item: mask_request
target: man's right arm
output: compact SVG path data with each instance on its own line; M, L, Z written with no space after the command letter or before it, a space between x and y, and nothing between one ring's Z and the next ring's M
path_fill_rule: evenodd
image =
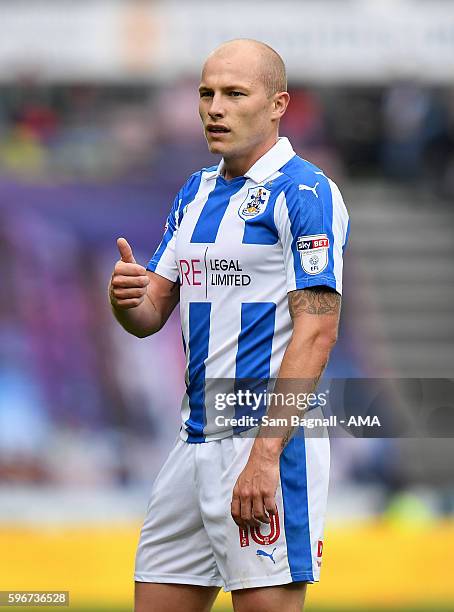
M121 258L116 262L109 286L109 296L114 316L126 331L138 337L145 337L155 333L161 329L174 309L179 300L179 283L171 281L153 272L148 271L142 266L136 263L130 246L124 238L119 238L117 243Z

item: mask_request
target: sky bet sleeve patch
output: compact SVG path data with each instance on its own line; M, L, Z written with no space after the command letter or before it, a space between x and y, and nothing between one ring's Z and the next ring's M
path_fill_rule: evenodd
M328 256L329 240L326 234L320 234L318 235L304 236L297 238L297 250L299 251L302 267L305 272L311 275L315 275L323 271L326 267L328 263Z

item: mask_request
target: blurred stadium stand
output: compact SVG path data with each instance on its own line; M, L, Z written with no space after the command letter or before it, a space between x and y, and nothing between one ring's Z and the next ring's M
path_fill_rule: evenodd
M125 233L146 262L159 240L169 205L181 181L199 166L211 164L193 107L195 82L184 81L164 90L143 86L131 88L85 85L54 86L29 83L3 86L0 200L2 220L2 277L5 282L1 308L2 403L1 470L4 480L119 484L151 479L161 459L160 451L176 433L182 363L177 320L155 338L141 342L127 336L115 325L105 302L105 287L115 256L115 236ZM389 145L385 119L394 86L347 89L291 86L293 105L281 128L301 154L319 164L341 184L352 216L352 236L347 255L344 317L341 339L328 369L331 376L449 377L454 349L454 331L450 308L453 274L450 262L454 244L448 186L437 192L426 172L426 161L434 141L427 139L409 175L408 152L393 152L392 176L387 177ZM434 107L444 108L442 117L449 116L451 97L444 91L425 90L425 96ZM166 350L173 367L158 373L155 354ZM163 398L158 391L164 377L170 377L171 397ZM451 148L438 161L440 169L453 163ZM437 127L440 133L449 134L449 122ZM121 361L126 350L125 362L135 365L125 370ZM173 110L183 98L183 110ZM74 465L69 461L74 447Z

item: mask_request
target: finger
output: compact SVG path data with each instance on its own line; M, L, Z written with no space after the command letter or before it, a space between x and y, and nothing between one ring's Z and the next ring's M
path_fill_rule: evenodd
M116 263L114 270L114 275L135 276L146 276L146 269L139 264L126 263L121 260Z
M243 521L241 519L241 508L240 499L239 497L235 492L232 497L231 506L231 514L233 519L238 526L243 527L244 525Z
M266 511L269 516L278 514L276 502L274 496L269 495L264 497L264 506Z
M240 498L241 510L241 518L244 523L251 526L256 527L260 526L260 522L252 516L252 498L249 496Z
M133 276L115 275L112 279L112 284L114 287L127 288L142 288L148 286L150 280L148 276Z
M128 298L130 299L125 299L115 300L116 302L116 307L118 307L122 309L127 309L134 308L138 306L142 303L143 299L144 298Z
M145 288L114 288L113 293L114 297L118 300L121 300L133 298L142 298L145 294Z
M136 263L133 254L132 249L126 239L121 237L117 239L117 246L121 256L121 260L126 263Z
M270 523L270 520L268 516L265 511L265 506L264 508L263 500L261 495L254 495L253 499L252 512L253 517L257 519L263 523Z

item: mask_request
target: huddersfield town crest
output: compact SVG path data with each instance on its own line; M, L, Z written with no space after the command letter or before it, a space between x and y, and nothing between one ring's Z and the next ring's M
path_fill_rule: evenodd
M245 221L255 217L264 212L266 208L271 192L270 190L263 187L263 186L259 186L248 189L248 195L241 205L238 212L240 217Z

